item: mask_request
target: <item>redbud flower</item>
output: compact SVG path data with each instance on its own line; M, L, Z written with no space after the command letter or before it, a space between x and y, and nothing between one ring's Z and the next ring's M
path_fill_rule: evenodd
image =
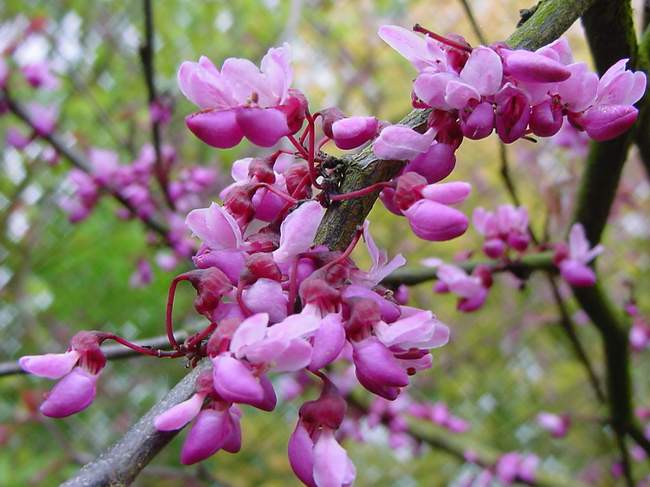
M444 264L439 266L437 273L439 281L434 289L438 292L451 292L459 296L458 309L464 312L470 312L479 309L483 304L487 296L488 288L479 275L469 275L462 269L452 265Z
M188 465L196 463L205 459L222 449L231 453L237 453L241 447L241 440L240 413L235 405L226 410L206 409L200 412L183 445L181 452L181 463Z
M561 275L570 285L578 287L585 287L594 286L597 277L593 271L587 264L597 256L603 252L604 248L601 244L591 248L585 234L584 228L581 223L577 223L572 226L569 235L569 239L568 248L560 246L556 251L555 260L559 267Z
M12 147L19 151L21 151L27 147L30 143L31 139L23 134L20 130L14 127L8 127L6 131L5 139L8 146Z
M283 220L280 230L280 245L273 253L274 260L280 264L290 261L296 257L297 255L306 251L312 246L317 231L325 211L325 210L317 201L310 201L300 205L297 209L292 212Z
M51 354L21 357L19 363L22 369L31 374L51 379L61 379L47 395L40 409L43 414L50 417L61 418L80 412L89 406L94 399L96 392L95 386L99 373L105 365L106 360L99 346L100 340L95 332L80 332L71 339L71 351L59 354Z
M347 487L352 485L356 475L356 471L346 452L336 440L334 433L340 427L345 415L346 405L344 400L334 386L328 380L319 399L305 403L300 409L299 419L295 429L289 440L288 449L288 454L291 466L297 477L306 485L310 487Z
M421 134L406 126L397 124L386 127L380 132L379 136L373 144L373 152L379 158L387 160L411 160L420 154L426 153L433 143L435 135L434 131L430 129L423 134Z
M261 71L250 60L234 58L226 59L220 72L209 59L202 56L198 63L184 62L178 70L178 83L181 90L188 99L199 106L202 110L187 117L186 122L190 130L205 143L222 149L236 146L244 136L257 145L269 148L283 137L297 131L302 123L305 104L302 95L291 90L292 70L290 63L290 47L286 44L279 48L271 48L261 61Z
M540 412L537 416L536 420L540 427L541 427L550 433L554 438L563 438L568 432L571 421L569 415L558 415L546 412Z
M21 67L21 71L26 80L32 87L45 89L46 90L53 90L57 88L59 84L58 78L51 73L50 68L47 62L42 61L40 62L31 63Z
M371 139L376 135L379 125L379 121L374 117L364 116L354 116L356 117L343 118L338 120L333 123L331 128L333 141L337 147L344 150L357 148Z

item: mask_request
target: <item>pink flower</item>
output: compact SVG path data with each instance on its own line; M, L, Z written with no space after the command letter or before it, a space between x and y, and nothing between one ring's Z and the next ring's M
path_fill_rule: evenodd
M560 246L556 249L555 260L559 267L562 277L571 285L577 287L589 287L594 285L596 280L596 276L592 269L587 265L590 262L604 250L603 245L598 245L594 248L590 248L590 244L585 235L584 227L580 223L576 223L572 227L569 234L569 239L568 248L564 246Z
M470 312L479 309L483 304L487 296L488 289L480 275L469 275L462 269L452 265L444 264L439 266L437 273L439 281L436 285L435 289L439 292L451 292L459 296L458 309L464 312Z
M511 143L525 135L527 126L530 118L530 101L528 96L524 91L508 82L495 96L496 106L496 127L497 133L502 141L507 144Z
M190 212L187 216L185 222L189 229L211 249L216 250L237 250L242 246L243 240L242 234L238 224L229 212L215 203L212 203L209 208L197 209Z
M568 432L571 423L569 415L558 415L546 412L540 412L537 416L536 420L540 427L541 427L550 433L554 438L563 438Z
M6 131L5 139L8 146L15 148L17 150L21 151L30 144L31 139L23 134L20 130L14 127L8 127Z
M283 221L280 228L280 245L273 253L273 257L275 261L281 264L290 261L300 254L307 251L312 245L325 210L317 201L309 201L302 204L295 210L288 215Z
M408 208L404 213L408 220L412 230L419 237L425 240L434 241L444 241L453 239L463 234L467 229L469 223L467 217L461 212L444 204L428 199L421 199Z
M283 137L297 131L301 127L304 116L305 103L301 94L290 89L292 70L290 63L290 47L286 44L278 48L271 48L261 61L261 71L249 59L227 58L220 72L209 59L203 56L198 63L184 62L178 70L178 84L184 95L202 110L186 117L186 122L191 131L204 142L217 148L227 148L235 146L245 137L255 144L265 147L273 146Z
M288 446L288 454L291 466L297 477L308 487L347 487L353 484L357 471L344 450L335 439L335 431L339 429L344 419L346 405L344 400L333 385L328 381L325 385L320 397L316 400L305 403L300 409L300 416L296 428L290 438Z
M435 135L434 131L430 129L422 135L407 126L398 124L389 126L383 129L373 144L373 152L379 158L386 160L412 160L420 154L426 153L432 145Z
M95 332L79 332L71 339L71 350L64 353L20 357L19 364L22 369L31 374L51 379L61 379L47 395L40 409L43 414L50 417L61 418L80 412L89 406L94 399L96 392L95 386L99 373L105 365L106 359L99 346L100 340Z
M517 480L521 480L525 482L535 482L535 474L539 461L538 456L527 454L522 454L515 452L510 452L501 456L497 462L495 469L498 478L508 486Z
M37 135L45 137L51 134L55 127L58 115L58 109L54 106L46 106L36 103L30 103L27 107L30 121Z
M139 288L144 287L151 283L153 279L153 272L151 266L147 260L143 258L139 258L137 262L135 272L130 276L129 283L132 288Z
M21 69L22 73L26 80L32 87L45 89L46 90L55 90L59 85L59 79L51 73L50 68L47 62L41 61L43 62L37 62L25 65Z
M379 37L413 64L416 69L421 72L438 72L447 70L447 56L437 43L432 39L428 37L423 37L411 31L398 26L390 25L383 25L378 32Z
M240 414L235 405L224 410L210 409L204 409L199 413L186 438L181 451L181 464L190 465L206 459L221 449L234 453L240 451L241 443Z
M357 148L371 139L376 135L379 125L378 120L374 117L370 117L354 116L356 117L343 118L338 120L333 123L331 128L335 145L339 148L344 150Z
M504 254L508 247L520 252L525 251L528 246L530 239L528 233L528 215L527 210L523 207L515 207L511 205L500 205L495 212L491 212L487 211L481 207L476 208L473 213L473 223L479 233L485 236L485 241L483 246L483 250L486 255L491 258L499 258Z

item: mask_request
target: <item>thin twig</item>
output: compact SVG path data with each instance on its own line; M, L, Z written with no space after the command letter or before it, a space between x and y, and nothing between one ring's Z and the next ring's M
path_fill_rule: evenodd
M144 356L133 350L120 345L109 345L101 348L107 359L112 360ZM149 347L153 349L165 349L169 348L169 344L167 335L156 337L133 342L142 347ZM0 362L0 377L19 374L26 374L16 361ZM175 333L176 338L180 343L187 338L188 333L184 331Z
M156 158L155 163L155 174L166 203L172 211L176 208L169 192L168 183L168 174L169 168L165 166L162 155L161 127L159 121L155 120L151 117L151 105L155 102L159 102L155 84L154 41L154 27L153 23L154 17L151 0L143 0L145 27L145 42L140 48L140 55L144 72L148 95L149 110L152 140Z
M461 4L476 35L482 45L487 45L487 41L474 15L471 5L469 4L469 0L460 0Z
M82 155L72 148L67 145L59 135L54 133L40 136L46 141L59 153L69 160L72 165L89 174L92 174L91 164ZM33 129L34 127L27 110L10 96L9 92L5 88L3 100L6 104L10 111ZM165 225L161 223L152 217L140 217L140 219L149 229L166 238L168 231ZM138 210L125 198L117 190L107 189L107 192L113 196L120 204L129 210L131 214L136 215Z

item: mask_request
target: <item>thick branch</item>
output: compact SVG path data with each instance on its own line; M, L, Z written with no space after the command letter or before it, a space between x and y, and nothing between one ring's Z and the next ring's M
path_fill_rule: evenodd
M55 133L40 136L45 140L59 153L69 160L72 165L89 174L92 174L92 167L85 157L72 148L67 145L60 136ZM19 118L33 129L33 124L27 111L23 106L12 98L6 90L4 100L11 111ZM149 217L139 219L151 230L166 238L168 232L166 226L153 218ZM121 204L133 214L137 214L137 209L125 198L119 192L109 189L108 192Z
M73 478L61 485L65 487L83 487L118 486L129 485L139 473L153 458L156 454L174 438L178 431L162 432L155 429L153 422L154 418L171 407L189 398L195 391L195 383L201 372L208 370L211 365L209 360L203 360L197 367L180 381L169 393L148 412L116 443L108 450L91 463L85 465Z
M607 391L612 425L618 434L629 433L632 426L632 402L627 325L600 285L589 288L573 288L575 297L600 332L604 349L607 375ZM594 245L600 241L612 206L630 143L635 135L631 132L608 142L592 144L586 167L582 177L574 219L584 225L589 241ZM601 73L620 58L631 58L630 68L634 68L637 57L637 48L633 26L631 6L629 0L599 0L585 15L583 19L587 36L597 67Z

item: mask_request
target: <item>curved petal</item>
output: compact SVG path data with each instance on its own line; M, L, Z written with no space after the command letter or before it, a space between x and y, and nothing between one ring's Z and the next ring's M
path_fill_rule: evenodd
M88 407L94 400L96 393L96 387L97 375L90 373L79 367L76 367L55 385L40 408L41 412L48 417L61 418L66 417L81 411Z
M202 141L211 146L218 148L225 149L233 147L239 144L243 138L244 134L238 124L236 114L234 109L220 110L211 110L194 113L186 117L185 121L188 128Z
M242 244L243 239L240 228L237 223L229 212L219 205L212 203L209 208L192 210L186 217L185 223L191 231L209 247L214 250L234 250L239 248Z
M72 350L64 353L26 356L19 358L19 366L26 372L41 377L52 379L58 379L71 372L71 371L78 361L80 356L79 352Z
M253 143L262 147L270 147L278 143L281 138L287 135L291 132L285 114L280 110L272 108L240 107L236 109L236 120L245 137Z

